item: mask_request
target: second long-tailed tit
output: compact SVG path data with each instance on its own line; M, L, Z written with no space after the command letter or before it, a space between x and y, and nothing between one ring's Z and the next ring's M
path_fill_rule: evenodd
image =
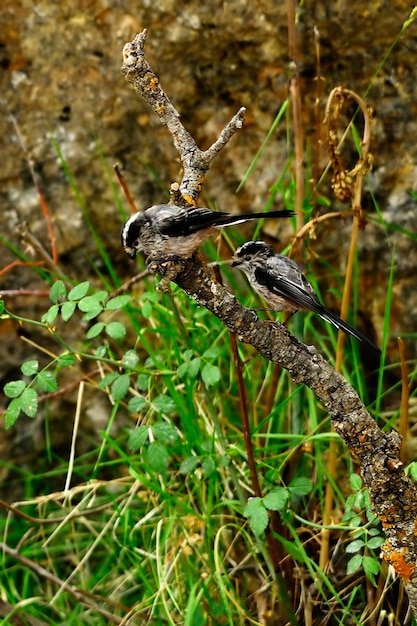
M368 338L327 308L320 302L314 289L294 261L275 252L273 248L261 241L252 241L244 244L237 249L233 258L232 267L237 267L245 273L252 288L271 306L274 311L283 311L294 312L300 310L307 310L317 313L321 318L330 323L340 330L354 337L379 353L379 348Z

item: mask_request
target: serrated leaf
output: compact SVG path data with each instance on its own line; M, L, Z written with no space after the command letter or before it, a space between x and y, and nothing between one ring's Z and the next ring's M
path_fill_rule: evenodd
M111 386L111 394L114 400L117 401L121 400L127 393L130 385L130 376L127 374L122 374L117 377L114 381Z
M288 487L292 494L299 496L307 495L311 492L312 488L312 482L308 478L302 477L298 477L291 481Z
M58 280L51 287L49 295L50 299L53 303L57 303L60 298L62 298L66 297L67 293L67 289L63 281L62 280Z
M361 554L357 554L354 556L348 561L346 571L347 575L349 575L361 568L363 557Z
M122 365L126 368L130 369L134 369L138 364L140 359L139 360L139 356L137 353L134 349L132 349L125 352L122 357Z
M203 353L202 358L205 359L210 360L218 358L221 353L222 349L220 346L212 346L209 348Z
M216 466L213 457L210 456L205 458L202 462L202 468L203 472L206 477L210 477L216 470Z
M29 417L35 417L38 409L38 394L34 388L30 387L26 387L19 399L20 403L21 410Z
M147 400L142 396L135 396L130 399L128 403L128 410L133 413L140 412L147 404Z
M367 543L367 547L371 549L376 549L382 546L385 542L385 538L381 536L375 536L370 539Z
M142 391L148 391L149 387L149 382L151 377L148 374L142 373L138 375L136 383L139 390Z
M180 473L184 475L190 474L195 469L201 459L197 456L190 456L183 460L180 466Z
M208 363L204 365L201 373L204 383L208 386L212 386L220 381L220 369L216 366Z
M76 302L70 301L64 302L61 308L61 315L62 319L66 322L71 318L74 313L76 306Z
M287 489L283 487L274 487L263 499L264 505L268 510L281 511L285 510L287 507L289 499L289 494Z
M85 297L88 292L90 286L89 281L84 281L75 286L68 294L68 300L72 301L79 300Z
M345 549L347 553L352 553L357 552L363 548L365 544L363 540L359 539L357 539L348 544Z
M18 418L21 412L21 403L20 398L16 398L11 401L6 409L5 416L5 426L7 430L12 427Z
M152 426L152 430L155 438L156 439L164 443L174 443L179 440L179 436L177 431L175 427L171 423L165 422L157 422Z
M243 515L249 519L251 529L256 536L258 536L262 534L268 526L269 520L268 512L263 505L261 498L254 497L256 498L250 498L247 503L243 512Z
M87 331L86 336L87 339L92 339L100 335L106 325L102 322L97 322Z
M159 395L153 400L152 404L155 409L159 412L167 414L171 413L176 410L176 405L172 398L168 396L163 395Z
M262 499L258 497L250 497L247 502L244 508L243 512L243 516L247 518L256 513L259 508L264 508L262 501Z
M16 398L20 396L26 386L25 382L21 380L11 381L4 385L4 391L5 395L9 398Z
M48 371L42 371L37 375L36 380L37 384L42 391L46 393L52 393L58 390L58 384L55 376L52 372Z
M105 305L105 309L116 310L114 309L119 309L127 305L131 298L131 296L129 295L120 295L110 299Z
M139 426L130 432L128 442L129 448L134 451L136 451L142 447L148 440L149 436L149 431L148 427L144 426Z
M78 306L81 311L85 313L84 318L87 321L96 317L103 311L103 305L96 299L92 296L88 296L79 301Z
M150 466L152 470L160 474L165 474L167 470L168 466L169 458L168 452L166 448L162 443L158 442L152 442L149 446L147 451L148 461Z
M366 576L370 578L375 575L379 573L380 569L380 562L375 557L369 556L364 556L362 561L362 565L364 569Z
M63 353L58 357L57 361L57 365L60 367L68 367L72 365L76 362L76 358L73 354L69 353Z
M105 330L107 335L113 339L122 339L126 334L126 330L125 326L121 323L116 321L112 322L107 325Z
M362 477L357 474L351 474L349 478L350 485L353 491L359 491L362 487Z
M54 322L59 312L59 306L58 304L54 304L42 315L41 320L42 322L47 324L50 325Z
M39 362L36 360L30 360L23 363L20 368L22 372L25 376L32 376L37 373L37 372L39 368Z
M107 387L113 383L119 375L119 373L117 372L110 372L104 376L100 381L99 384L99 389L103 389Z
M103 302L108 295L106 291L102 290L95 293L89 296L85 296L79 301L78 305L81 311L86 312L100 304L102 309L104 308Z

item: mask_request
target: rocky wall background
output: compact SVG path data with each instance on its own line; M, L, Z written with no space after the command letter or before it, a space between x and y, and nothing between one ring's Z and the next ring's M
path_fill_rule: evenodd
M26 158L8 113L14 115L53 219L61 265L81 280L92 273L90 262L103 269L86 220L70 188L50 138L57 140L84 200L88 215L103 239L108 252L127 278L133 267L119 246L119 235L122 221L97 148L96 137L110 166L119 160L139 209L164 200L170 183L180 178L179 162L169 136L120 74L123 44L144 28L148 29L147 56L187 127L204 149L241 105L247 107L246 124L212 166L201 203L213 200L219 209L239 210L261 209L288 156L288 140L283 122L266 148L243 192L234 192L287 95L288 67L287 3L275 0L189 1L107 0L45 1L3 0L0 10L0 131L1 153L0 184L0 235L18 247L22 246L15 228L24 219L34 234L48 247L48 236ZM317 129L314 113L317 67L315 29L319 32L323 103L331 89L340 83L362 95L368 90L367 101L374 110L373 142L374 168L367 180L363 206L372 211L374 195L385 218L399 229L388 232L371 222L361 238L364 263L368 264L363 283L363 314L367 324L375 328L377 341L382 325L390 260L395 253L395 308L392 323L392 360L396 360L395 333L415 333L406 340L409 357L416 353L417 303L416 275L417 247L400 229L417 230L417 205L408 190L417 191L416 93L417 25L413 24L403 33L378 76L377 69L411 11L410 3L400 0L393 3L337 0L333 2L306 0L300 9L298 25L305 133L311 147ZM340 268L346 261L349 225L340 223L335 236L334 225L319 227L314 249ZM20 345L12 331L3 325L1 379L20 363ZM0 276L0 289L35 288L33 272L18 268ZM3 267L15 258L0 241ZM321 191L334 203L326 183ZM320 163L326 164L326 151L320 150ZM33 298L33 308L39 307L39 299Z

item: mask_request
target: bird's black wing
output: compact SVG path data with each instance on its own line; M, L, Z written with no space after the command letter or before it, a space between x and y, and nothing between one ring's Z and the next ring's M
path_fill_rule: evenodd
M158 229L161 234L171 237L186 236L197 232L214 225L220 216L228 216L228 213L213 211L207 208L197 208L187 209L171 205L164 205L163 214L159 211Z
M287 259L282 265L282 273L276 256L271 270L264 267L255 269L256 280L275 295L280 297L295 305L297 308L309 310L318 314L321 318L335 326L338 329L354 337L372 349L379 354L381 353L380 349L369 339L362 333L343 320L336 314L325 307L318 299L311 285L299 270L294 262Z
M274 267L268 267L268 263L263 267L256 268L255 275L258 282L275 295L280 297L288 301L296 308L310 310L321 315L326 309L320 302L315 294L313 289L294 262L289 263L290 259L286 259L282 265L282 272L275 256L274 263Z

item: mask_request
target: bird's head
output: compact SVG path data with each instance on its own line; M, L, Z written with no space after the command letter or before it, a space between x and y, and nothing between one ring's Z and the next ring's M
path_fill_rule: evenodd
M141 234L144 223L143 213L134 213L127 221L123 227L121 234L121 243L126 253L133 259L136 257L137 253L142 250L141 239Z
M273 249L262 241L251 241L245 243L236 250L233 256L233 261L231 265L233 267L237 267L244 271L254 265L260 264L264 264L268 257L275 254Z

